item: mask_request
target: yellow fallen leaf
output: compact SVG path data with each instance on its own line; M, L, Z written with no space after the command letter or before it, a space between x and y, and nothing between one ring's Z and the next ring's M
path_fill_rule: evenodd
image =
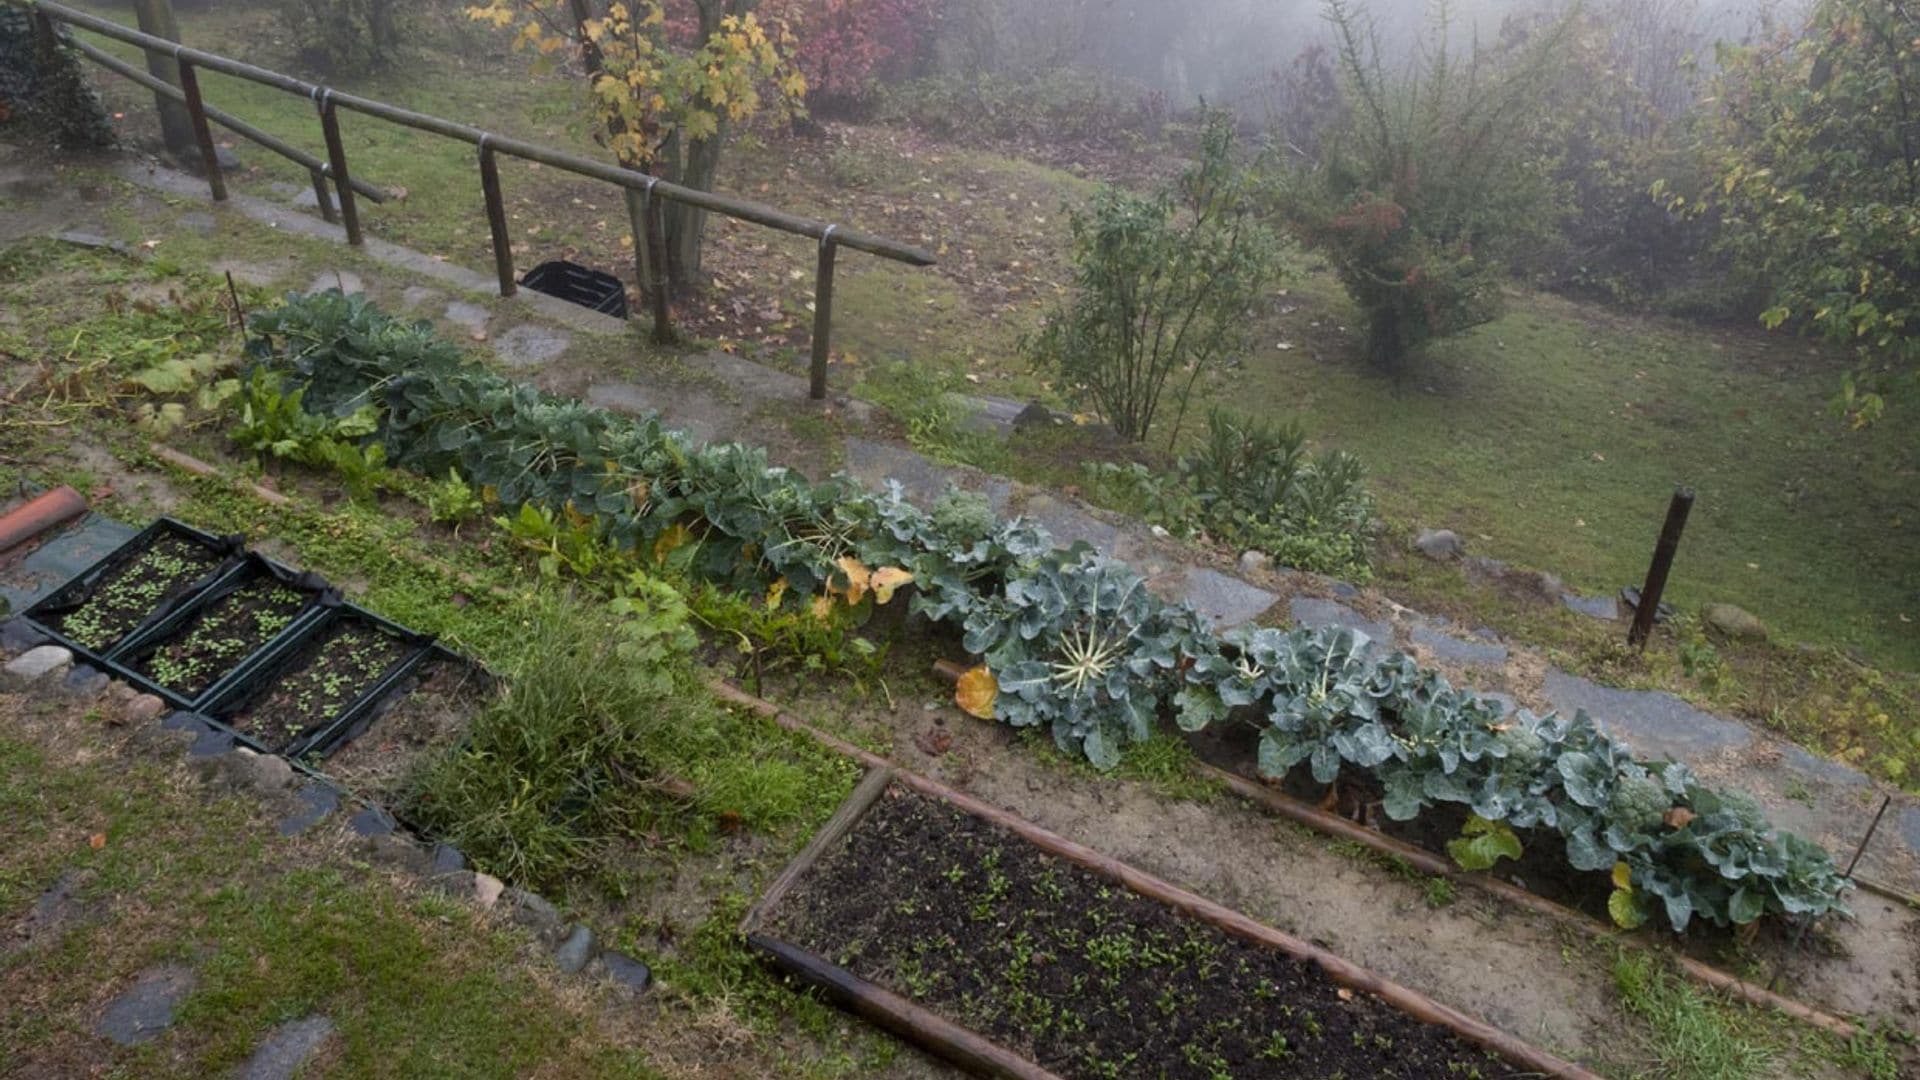
M778 608L788 587L788 581L783 577L774 582L768 589L765 604L766 610L772 611Z
M869 589L872 573L866 565L853 556L844 556L836 561L836 565L848 580L844 589L833 589L830 585L829 590L841 592L850 606L859 603Z
M828 620L831 615L833 604L832 596L824 593L814 598L810 606L811 614L818 620L824 622Z
M1615 888L1628 891L1632 890L1630 866L1623 860L1617 861L1612 870L1612 881Z
M896 589L913 581L915 576L904 568L891 567L879 569L871 574L870 585L877 604L884 605L890 602Z
M994 707L998 694L997 681L986 666L982 665L973 668L962 674L956 683L955 702L964 712L981 719L990 720L994 718Z

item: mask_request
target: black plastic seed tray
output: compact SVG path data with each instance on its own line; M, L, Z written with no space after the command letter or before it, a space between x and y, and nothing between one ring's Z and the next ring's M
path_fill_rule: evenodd
M123 643L133 639L177 609L193 602L202 592L243 559L243 538L239 536L218 537L171 518L161 517L22 613L34 626L90 663L99 661ZM105 589L111 586L156 543L166 538L174 538L203 551L207 560L204 572L175 582L155 597L142 617L115 633L111 640L86 644L78 640L70 621Z
M233 731L237 737L258 750L294 758L328 754L363 717L371 717L389 696L404 688L409 675L435 650L431 637L414 632L352 604L342 604L328 609L211 691L200 712ZM364 628L398 646L397 654L352 696L322 718L290 730L276 728L276 715L246 717L249 709L274 707L274 696L288 680L297 680L325 655L337 633L355 625Z
M628 315L625 288L617 277L565 260L553 260L541 264L528 271L522 278L520 284L534 291L544 293L616 318L626 319Z
M341 602L339 594L317 575L302 573L255 553L247 553L187 603L181 604L101 657L107 670L162 697L177 708L196 711L237 676L249 671L259 659ZM208 662L209 670L196 677L178 678L150 671L152 660L160 650L195 633L206 618L235 593L265 580L304 595L301 604L263 640L240 643L243 651L234 657L218 656Z

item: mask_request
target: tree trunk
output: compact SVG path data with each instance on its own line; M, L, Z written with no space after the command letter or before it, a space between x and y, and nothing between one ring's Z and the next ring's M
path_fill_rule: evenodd
M187 108L183 103L156 93L155 98L164 143L168 152L181 160L197 166L200 162L198 145ZM178 42L179 32L171 0L134 0L139 30L153 36ZM180 84L178 65L172 57L158 50L147 50L146 63L149 73L177 88Z

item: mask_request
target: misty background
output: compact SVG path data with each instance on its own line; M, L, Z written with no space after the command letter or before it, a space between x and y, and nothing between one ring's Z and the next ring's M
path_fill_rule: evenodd
M1262 88L1303 50L1332 40L1321 0L966 0L943 9L937 66L947 74L965 76L986 72L1021 75L1072 67L1099 72L1163 95L1176 110L1203 98L1258 111ZM1678 52L1693 52L1703 67L1711 65L1713 41L1747 39L1763 27L1792 19L1805 9L1805 0L1661 0L1649 5L1667 31L1679 31ZM1567 9L1569 0L1456 0L1447 7L1452 42L1493 41L1509 18ZM1389 0L1357 5L1376 24L1387 56L1402 54L1432 40L1436 6L1421 0ZM1588 10L1605 11L1607 0L1588 0Z

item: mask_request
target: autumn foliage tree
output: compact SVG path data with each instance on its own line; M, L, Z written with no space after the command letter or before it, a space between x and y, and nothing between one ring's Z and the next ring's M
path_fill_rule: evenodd
M784 24L760 20L753 0L487 0L468 7L468 15L512 34L515 46L535 53L543 66L573 58L586 78L602 141L623 165L699 191L713 189L730 129L757 115L791 116L802 108L807 80L789 61L794 41ZM664 208L667 281L678 292L698 285L705 212L669 201Z
M791 60L807 81L809 106L815 112L826 110L844 111L865 104L878 84L906 76L928 47L939 9L939 0L764 0L761 12L770 20L784 22L797 41Z

